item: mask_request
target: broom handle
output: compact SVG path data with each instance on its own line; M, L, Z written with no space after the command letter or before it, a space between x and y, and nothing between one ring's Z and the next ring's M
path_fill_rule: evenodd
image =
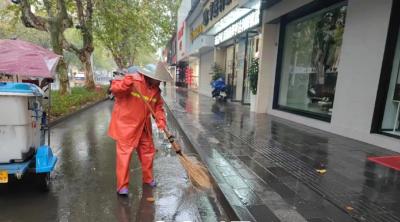
M164 128L163 131L171 144L173 148L178 155L182 155L182 153L180 145L175 141L175 137L170 133L169 132L167 128ZM150 111L154 118L155 119L156 119L156 115L153 109L150 105L145 99L142 94L138 91L134 83L132 85L134 90L138 93L143 102L145 103L147 107Z

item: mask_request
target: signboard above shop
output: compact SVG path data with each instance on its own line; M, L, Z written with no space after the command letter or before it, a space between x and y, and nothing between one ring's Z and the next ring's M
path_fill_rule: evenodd
M238 5L239 1L240 0L211 0L204 6L203 11L203 19L204 31L208 31L217 22L223 17L227 14Z
M205 25L201 24L197 26L191 31L190 35L192 43L196 38L200 36L203 31L204 27L204 26Z
M215 36L215 45L218 45L223 42L230 39L235 36L249 29L258 25L259 23L260 10L255 10L253 11L231 25Z

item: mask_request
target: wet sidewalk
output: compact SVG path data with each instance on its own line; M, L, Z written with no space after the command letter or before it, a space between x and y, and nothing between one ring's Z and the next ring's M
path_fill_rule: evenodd
M373 156L390 155L395 153L382 148L318 130L265 114L256 114L249 112L249 107L231 103L218 103L208 97L183 89L168 88L164 93L166 103L182 130L208 167L215 180L237 215L241 220L258 221L286 221L290 222L305 221L319 222L326 221L344 222L349 221L377 221L388 222L400 221L400 173L368 161L366 157Z
M153 190L147 186L142 186L141 169L136 153L132 159L130 179L130 197L120 197L116 194L115 185L115 142L107 136L107 131L113 104L110 100L97 105L58 124L51 129L51 145L59 159L53 176L53 186L49 193L40 192L34 185L35 181L34 177L26 175L21 182L13 179L10 183L0 185L0 221L10 222L37 221L49 222L58 221L62 222L71 221L108 221L128 222L135 221L141 222L164 221L203 221L207 222L227 220L227 217L218 201L208 194L194 190L177 158L166 139L154 129L154 137L155 145L158 150L154 164L154 173L159 186ZM180 141L183 147L187 147L181 139L181 135L175 129L174 123L169 123L173 132ZM148 202L148 197L153 197L155 202Z

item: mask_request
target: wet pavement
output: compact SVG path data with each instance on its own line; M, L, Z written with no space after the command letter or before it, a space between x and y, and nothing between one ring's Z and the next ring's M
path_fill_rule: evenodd
M214 196L194 189L188 181L183 169L168 143L160 133L155 133L154 136L157 152L154 168L155 177L158 182L158 188L152 189L147 186L142 186L140 165L135 153L131 167L130 197L122 198L117 196L115 190L115 142L106 135L112 109L112 102L106 101L58 124L51 129L51 145L59 161L52 176L53 184L49 193L40 192L35 185L35 176L25 175L22 181L11 180L9 184L0 185L0 222L47 221L117 221L121 222L134 221L219 221L228 219L222 207ZM172 132L176 134L180 143L185 143L181 136L172 124ZM154 197L154 203L148 201L147 197ZM191 153L190 149L185 151Z
M343 222L348 221L400 221L400 172L369 162L366 157L396 154L382 148L318 130L265 114L256 114L249 112L249 107L234 103L219 103L206 96L185 89L169 88L164 95L169 108L190 142L195 148L203 161L207 163L209 170L240 219L254 221L310 221L314 222L331 221Z

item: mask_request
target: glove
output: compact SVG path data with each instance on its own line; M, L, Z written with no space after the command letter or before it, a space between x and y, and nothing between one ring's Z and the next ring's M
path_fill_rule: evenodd
M129 87L130 86L133 84L133 76L128 75L124 77L123 82L124 85Z
M161 130L167 129L166 128L166 123L165 119L157 119L156 121L157 127Z

